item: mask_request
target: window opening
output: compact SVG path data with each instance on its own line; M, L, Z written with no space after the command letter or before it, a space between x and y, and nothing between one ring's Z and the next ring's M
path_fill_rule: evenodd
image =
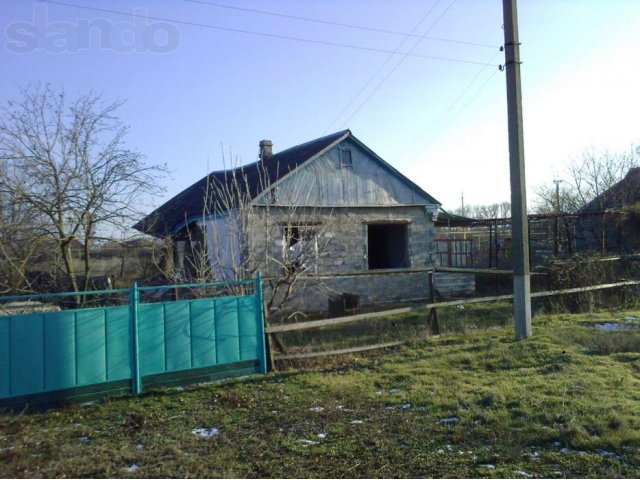
M318 245L317 240L318 226L314 225L291 225L283 228L284 243L283 262L285 273L288 274L308 268L310 261L316 260L318 255ZM314 266L317 263L313 262Z
M408 224L369 224L367 227L368 265L369 269L408 268L410 265L408 251Z
M344 168L352 168L353 166L352 154L351 150L347 149L341 149L340 152L340 157L341 167Z

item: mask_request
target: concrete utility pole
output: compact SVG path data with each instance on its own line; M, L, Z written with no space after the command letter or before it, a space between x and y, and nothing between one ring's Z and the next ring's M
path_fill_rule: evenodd
M521 92L519 43L516 0L503 0L503 10L505 45L505 61L507 92L510 165L511 201L512 209L513 280L513 287L514 299L513 308L516 340L521 340L531 335L531 309L529 255L529 240L527 220L526 191L522 111Z

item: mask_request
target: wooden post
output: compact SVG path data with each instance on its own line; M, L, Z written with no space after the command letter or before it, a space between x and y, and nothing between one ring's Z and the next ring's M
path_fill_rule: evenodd
M432 334L435 335L440 335L440 329L438 316L436 308L431 308L429 312L427 323L429 327Z
M434 291L433 276L433 272L429 272L428 277L429 298L429 302L434 302L435 298L434 297Z

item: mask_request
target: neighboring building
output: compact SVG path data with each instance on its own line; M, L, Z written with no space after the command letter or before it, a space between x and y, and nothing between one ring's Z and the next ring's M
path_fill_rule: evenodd
M175 257L176 268L198 278L204 270L218 278L238 278L260 270L265 277L274 279L293 278L292 272L304 274L295 282L291 307L307 311L326 311L329 296L346 293L358 296L360 305L423 299L428 297L427 267L434 265L435 237L434 219L440 203L374 153L347 129L273 154L271 141L260 141L260 158L257 162L231 170L213 172L165 203L136 225L137 229L158 237L172 236L177 242Z
M590 202L578 212L579 217L576 226L576 249L580 251L591 251L617 253L623 254L636 252L640 251L640 168L636 167L630 169L624 178Z

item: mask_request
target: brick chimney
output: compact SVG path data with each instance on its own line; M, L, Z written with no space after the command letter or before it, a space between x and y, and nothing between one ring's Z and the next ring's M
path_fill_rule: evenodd
M272 147L273 149L273 142L270 140L261 140L259 143L259 156L260 160L265 160L272 156L273 154Z

